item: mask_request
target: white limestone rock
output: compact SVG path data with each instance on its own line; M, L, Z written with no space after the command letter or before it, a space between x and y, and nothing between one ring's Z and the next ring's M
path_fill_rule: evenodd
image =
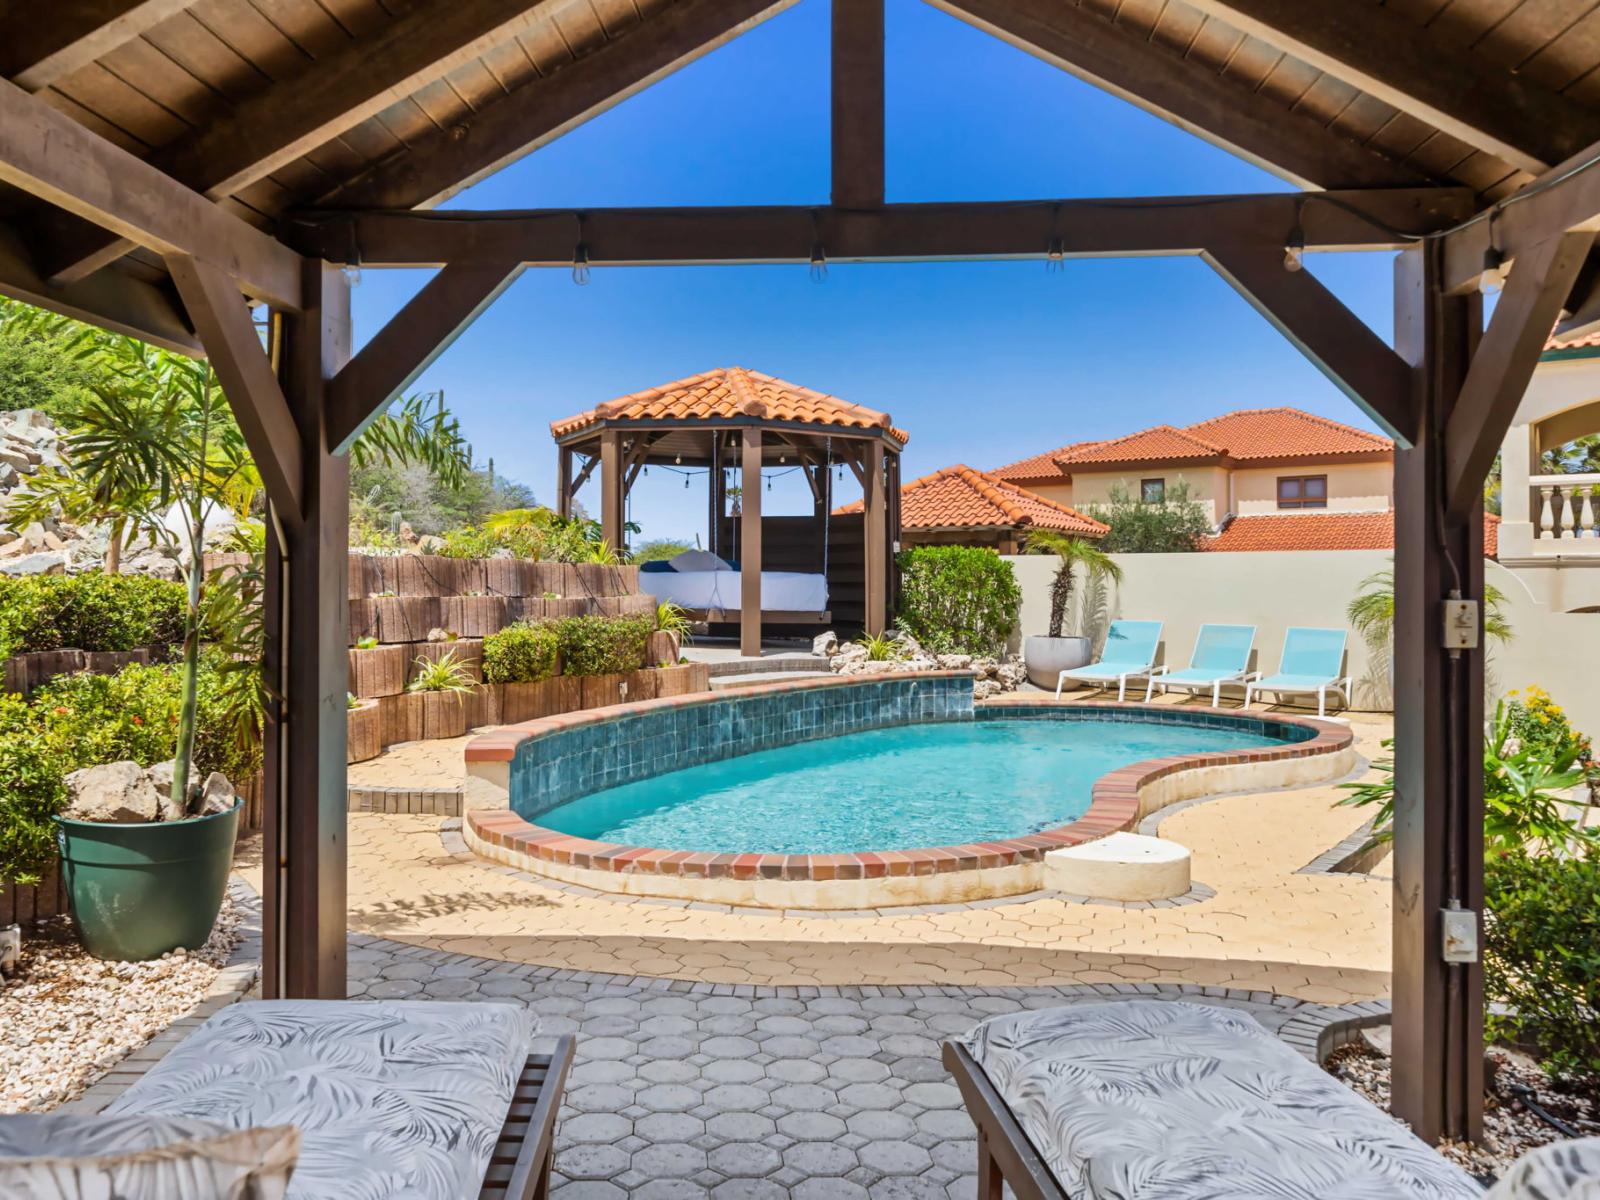
M229 811L237 804L237 794L228 780L219 772L211 772L201 786L195 816L209 816Z
M65 574L70 561L70 554L60 550L49 550L35 553L20 554L0 561L0 572L13 576L36 575L56 575Z
M813 641L812 651L814 655L830 658L839 652L840 646L838 637L831 629L816 636Z
M122 823L151 822L160 819L161 797L142 767L130 760L79 769L65 776L69 798L62 814L69 819L93 822Z

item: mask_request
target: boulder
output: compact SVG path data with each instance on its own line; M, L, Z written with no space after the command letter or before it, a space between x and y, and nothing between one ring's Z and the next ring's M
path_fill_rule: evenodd
M16 975L20 959L21 947L21 930L19 925L14 924L0 928L0 978Z
M65 777L69 798L63 813L66 818L83 821L121 823L150 822L160 819L161 797L142 767L129 760L79 769Z
M940 669L951 670L960 670L969 669L973 662L972 656L963 654L942 654L936 656L935 661Z
M186 814L182 805L175 803L172 799L172 788L174 780L175 764L173 759L153 765L146 770L146 775L160 798L158 805L158 819L164 821L181 819Z
M813 641L812 652L815 656L830 657L839 652L840 646L839 639L833 631L829 630L815 637Z
M70 561L70 556L64 551L53 550L22 554L0 561L0 572L13 576L32 575L55 575L64 574Z
M196 816L208 816L229 811L237 804L237 794L227 778L219 772L211 772L201 786Z

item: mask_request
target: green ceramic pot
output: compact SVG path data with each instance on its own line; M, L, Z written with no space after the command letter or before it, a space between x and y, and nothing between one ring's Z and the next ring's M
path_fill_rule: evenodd
M123 824L86 822L55 817L63 874L77 931L86 949L97 958L121 961L150 960L176 948L197 949L208 939L223 901L231 864L241 805L226 812L182 821Z

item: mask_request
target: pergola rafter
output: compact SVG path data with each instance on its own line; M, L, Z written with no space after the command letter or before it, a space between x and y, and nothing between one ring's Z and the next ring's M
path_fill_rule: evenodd
M1374 0L1168 0L1159 7L1031 0L929 0L938 7L1300 184L1329 193L935 205L888 204L884 186L882 0L835 0L833 204L814 207L425 214L403 211L433 204L786 7L792 0L587 0L418 0L395 17L376 10L358 35L317 5L275 7L276 28L245 0L207 0L237 42L217 54L180 0L63 0L44 22L18 8L0 17L0 292L214 360L267 482L271 513L267 581L266 992L274 996L343 995L347 461L339 451L523 268L671 263L850 262L1200 254L1381 424L1397 434L1395 960L1395 1107L1424 1137L1475 1137L1481 1130L1481 968L1443 959L1440 910L1481 908L1482 647L1450 655L1441 646L1437 606L1448 594L1483 597L1481 480L1551 323L1600 320L1591 239L1600 226L1599 107L1574 82L1600 71L1600 52L1575 25L1547 34L1501 28L1494 58L1454 44ZM1309 275L1283 273L1284 248L1400 250L1392 350ZM335 264L440 267L440 275L352 360L347 287ZM605 528L619 534L627 471L620 430L607 430L575 481L573 454L562 454L562 496L599 469ZM736 439L747 478L759 479L762 443L787 431L728 427L708 439L713 515ZM838 454L893 523L897 466L875 453ZM76 98L82 78L139 41L95 106ZM1486 334L1477 284L1509 266L1510 283ZM270 355L256 346L245 297L272 306ZM1496 0L1455 0L1452 19L1491 16ZM868 594L869 620L881 621L890 597Z

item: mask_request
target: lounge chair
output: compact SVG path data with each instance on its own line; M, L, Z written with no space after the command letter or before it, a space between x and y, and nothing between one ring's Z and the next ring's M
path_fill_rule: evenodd
M1405 1197L1409 1200L1482 1200L1476 1181L1393 1120L1242 1012L1178 1001L1132 1000L1021 1012L993 1018L944 1046L944 1062L954 1076L978 1133L977 1198L995 1200L1007 1183L1017 1200L1067 1200L1110 1195L1132 1200L1195 1200L1225 1195L1232 1200L1320 1200L1335 1196Z
M1347 633L1341 629L1292 627L1287 630L1278 673L1246 683L1245 704L1247 708L1256 693L1273 692L1280 702L1284 696L1316 694L1318 702L1318 717L1326 717L1326 702L1329 691L1338 693L1343 703L1349 704L1352 687L1351 677L1343 674Z
M1056 698L1060 698L1065 682L1069 679L1106 688L1113 683L1117 684L1119 701L1125 699L1127 682L1131 678L1142 678L1149 675L1159 646L1163 623L1158 621L1118 620L1111 623L1100 661L1079 668L1061 671L1057 679Z
M1210 688L1213 708L1220 705L1220 687L1225 683L1241 683L1250 679L1249 664L1256 626L1205 624L1199 630L1189 668L1174 671L1164 665L1151 670L1151 687L1159 686L1164 693L1174 688L1195 692Z

